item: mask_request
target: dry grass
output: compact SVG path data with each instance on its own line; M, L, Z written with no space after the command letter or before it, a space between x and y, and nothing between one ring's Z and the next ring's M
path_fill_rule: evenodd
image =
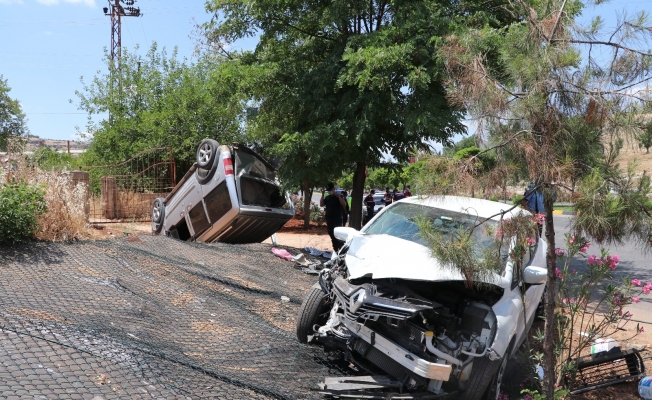
M72 176L68 173L42 171L37 168L30 168L22 158L15 157L13 160L16 167L15 171L0 173L0 186L10 180L19 181L23 180L29 184L42 187L48 208L47 212L38 218L39 231L36 235L38 239L50 241L69 241L77 239L84 239L90 237L87 221L87 186L83 183L73 184Z

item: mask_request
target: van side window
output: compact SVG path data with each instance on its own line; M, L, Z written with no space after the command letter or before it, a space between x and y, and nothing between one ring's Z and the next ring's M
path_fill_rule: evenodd
M210 222L214 223L224 216L233 206L229 194L228 189L226 185L226 181L223 181L204 198Z

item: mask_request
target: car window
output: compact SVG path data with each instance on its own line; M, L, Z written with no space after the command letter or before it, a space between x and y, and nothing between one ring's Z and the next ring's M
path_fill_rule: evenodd
M432 227L438 232L451 237L462 229L467 229L478 223L478 218L474 215L465 214L416 204L404 203L398 203L385 211L363 231L368 234L386 234L421 244L427 245L421 236L417 221L420 217L431 223ZM494 238L492 234L499 223L493 221L488 221L474 229L474 241L478 246L478 250L494 245Z
M266 165L264 162L254 155L243 151L239 151L235 151L236 160L235 173L240 176L244 174L253 177L261 178L273 181L277 178L274 170Z
M205 197L205 203L211 223L214 223L224 216L232 207L231 201L227 186L226 181L222 181L218 186Z

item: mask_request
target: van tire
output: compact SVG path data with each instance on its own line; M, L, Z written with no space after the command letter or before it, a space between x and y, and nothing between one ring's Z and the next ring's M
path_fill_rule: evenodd
M200 144L197 150L197 164L199 168L203 169L208 171L212 169L215 161L219 145L218 142L212 139L204 139Z
M159 234L162 230L165 214L165 207L163 198L156 198L153 204L152 209L152 218L151 222L152 232L155 234Z
M297 321L297 337L300 343L308 343L308 336L314 334L313 326L325 324L328 319L328 315L324 316L323 314L329 314L331 303L327 295L317 283L309 289L299 310Z
M217 169L217 164L216 161L210 170L206 170L202 168L197 168L196 173L196 178L199 184L204 185L208 183L213 177Z

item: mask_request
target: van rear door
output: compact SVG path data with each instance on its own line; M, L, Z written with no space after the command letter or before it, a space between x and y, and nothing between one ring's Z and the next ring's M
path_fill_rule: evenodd
M282 192L279 184L276 179L276 174L274 168L265 160L260 156L248 148L242 147L234 147L236 183L238 190L238 198L240 205L241 212L246 211L279 212L283 214L294 214L293 206L288 200L286 194Z

